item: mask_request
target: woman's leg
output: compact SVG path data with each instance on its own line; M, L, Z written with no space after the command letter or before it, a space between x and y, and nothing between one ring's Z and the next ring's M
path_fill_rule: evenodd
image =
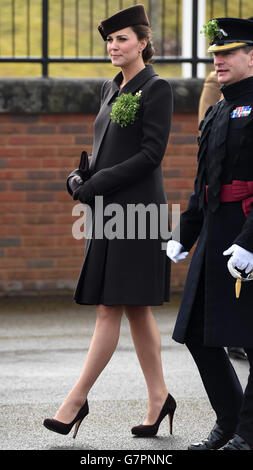
M136 351L148 388L148 411L146 419L143 423L144 425L154 424L158 417L162 407L167 397L168 393L163 374L161 356L161 345L160 334L155 320L150 307L126 306L125 308L125 312L129 320L131 333Z
M72 421L80 408L84 403L87 397L88 393L92 386L107 364L112 356L117 346L119 337L122 314L123 314L123 307L119 306L110 306L98 305L96 309L97 315L95 329L87 355L84 366L79 378L61 406L54 418L64 423L68 423Z

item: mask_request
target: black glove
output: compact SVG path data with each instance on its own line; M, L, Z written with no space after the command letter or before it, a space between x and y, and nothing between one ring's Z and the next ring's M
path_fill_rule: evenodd
M68 182L69 186L73 193L78 187L79 189L79 186L83 184L83 181L80 176L76 175L77 176L71 176L73 177L69 178Z
M95 195L95 189L91 181L91 179L90 179L86 181L76 189L73 192L73 198L74 200L78 200L83 203L87 203L92 201L94 199Z

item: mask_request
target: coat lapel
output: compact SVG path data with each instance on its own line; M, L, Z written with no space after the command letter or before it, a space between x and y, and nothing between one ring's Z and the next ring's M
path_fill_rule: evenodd
M120 90L119 95L123 93L127 94L128 93L133 93L139 90L151 77L156 76L157 76L156 72L154 70L152 65L148 65L135 76Z
M111 107L110 105L113 101L116 96L118 95L119 89L115 81L113 81L110 88L109 92L104 101L101 107L98 115L96 119L94 130L94 139L90 169L91 173L94 170L97 156L105 133L109 124L110 120Z
M153 69L152 65L148 65L132 79L120 90L119 86L123 78L122 72L116 75L113 81L111 82L110 89L101 107L98 115L96 120L94 132L94 141L92 153L92 158L90 168L91 173L93 172L95 167L96 161L102 141L107 129L111 119L110 117L111 109L112 102L115 100L116 96L119 96L123 93L132 93L138 90L153 76L157 75Z

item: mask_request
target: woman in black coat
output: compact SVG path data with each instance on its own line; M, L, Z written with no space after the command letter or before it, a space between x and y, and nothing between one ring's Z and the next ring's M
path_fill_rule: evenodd
M93 235L86 243L84 263L75 294L76 303L96 305L97 316L95 330L83 370L80 377L54 418L45 420L45 426L54 431L67 434L75 422L77 428L88 411L87 395L91 387L110 359L117 346L122 315L125 311L128 318L135 347L147 384L149 399L147 417L143 424L132 429L132 433L140 436L156 434L161 420L168 414L172 420L176 404L165 385L162 368L160 349L160 336L150 305L160 305L169 298L169 261L162 247L162 236L153 236L153 230L159 228L160 215L159 207L167 204L163 183L161 162L168 142L172 109L172 95L170 85L155 73L152 66L147 64L153 54L148 20L142 4L121 11L102 22L98 30L107 42L107 49L113 65L121 68L121 72L112 80L106 81L102 88L101 107L95 123L94 144L89 166L89 179L84 182L80 179L80 172L76 169L68 179L68 188L74 199L89 205L93 212ZM145 219L135 226L127 226L129 209L133 210L133 204L142 209L150 205L157 210L157 220L150 212L151 226L148 226L149 219L147 210ZM96 212L98 198L105 208L104 229L111 223L110 234L97 237L96 225L98 216ZM112 207L121 208L124 225L123 233L115 233L112 220L107 217ZM130 107L120 109L115 119L116 111L121 99L130 99L133 112L130 120ZM147 225L147 233L138 237L138 231L143 228L143 223Z

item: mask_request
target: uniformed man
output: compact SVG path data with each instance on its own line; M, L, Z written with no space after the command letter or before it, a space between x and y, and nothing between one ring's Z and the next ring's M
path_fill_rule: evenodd
M208 51L214 54L214 65L224 98L208 110L202 122L198 156L198 168L193 194L190 199L187 210L180 216L180 241L172 240L168 242L167 254L175 262L185 257L198 239L197 245L193 255L173 336L176 341L187 345L197 365L211 405L216 414L217 419L215 425L206 439L199 443L189 445L188 450L205 450L222 448L226 450L253 450L253 282L251 282L253 266L253 61L253 21L235 18L217 18L208 23L206 30L211 40ZM224 348L229 346L244 347L250 364L248 383L244 393L237 376ZM247 278L247 282L241 281L242 277Z
M217 72L212 70L207 77L204 83L202 91L199 102L198 116L198 120L199 124L203 119L205 115L207 109L215 104L220 100L224 98L220 90L220 85L218 81ZM247 355L242 347L237 347L231 346L226 349L230 358L235 359L243 360L247 360Z

